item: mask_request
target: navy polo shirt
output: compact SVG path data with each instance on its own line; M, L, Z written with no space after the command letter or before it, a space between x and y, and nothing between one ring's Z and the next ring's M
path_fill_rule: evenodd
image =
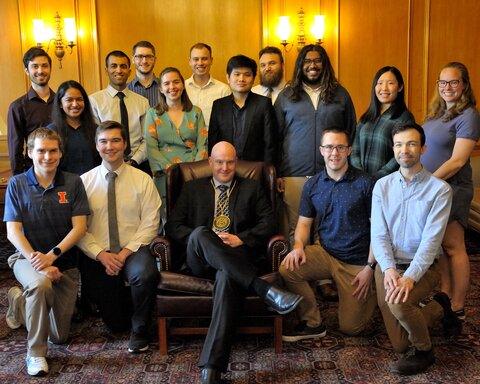
M86 215L90 213L87 196L82 181L78 175L62 171L58 169L53 183L45 189L37 182L32 166L27 172L12 177L9 182L6 193L4 222L21 222L25 236L34 250L47 253L61 242L72 228L72 217ZM59 257L53 264L61 270L65 270L76 266L76 249L75 247Z
M318 234L322 246L332 256L346 263L356 265L366 265L368 258L370 239L370 218L372 194L374 183L373 179L367 174L353 167L349 167L346 173L340 180L336 181L330 178L325 169L307 181L303 190L298 215L310 218L318 217Z

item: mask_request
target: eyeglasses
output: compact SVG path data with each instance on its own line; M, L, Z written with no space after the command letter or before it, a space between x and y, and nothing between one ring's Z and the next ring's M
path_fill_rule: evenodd
M444 88L448 85L452 88L457 88L460 83L461 80L453 80L449 81L441 80L436 80L437 83L440 88Z
M327 153L332 153L335 149L340 153L345 153L350 147L351 146L339 145L336 146L330 145L321 146L323 145L319 146Z
M140 61L144 59L149 60L149 61L154 59L156 57L153 55L141 55L139 54L134 56L135 59Z
M313 59L305 59L303 60L303 64L308 65L309 65L313 63L317 64L321 64L322 63L322 59L320 58L317 58Z

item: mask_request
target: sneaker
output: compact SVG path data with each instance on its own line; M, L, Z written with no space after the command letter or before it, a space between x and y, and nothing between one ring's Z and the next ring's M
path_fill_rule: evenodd
M397 361L392 369L392 373L402 375L412 375L420 373L426 371L430 366L434 364L435 360L433 349L431 349L428 351L420 351L415 348L414 354L408 355L406 354L401 358Z
M445 336L457 336L461 334L462 330L462 323L455 313L451 308L451 303L448 295L443 292L439 292L434 295L434 299L441 305L444 311L444 316L442 320L444 331Z
M454 311L455 314L459 320L464 321L465 321L466 317L464 309L459 309L461 310Z
M306 321L301 321L292 331L282 335L282 340L286 342L293 342L306 339L318 338L322 338L326 336L326 328L322 323L317 327L309 327L306 325Z
M149 339L145 335L141 335L136 333L132 331L129 341L128 346L128 352L133 353L138 353L147 351L149 348Z
M22 325L15 317L17 303L17 299L23 294L22 290L17 286L13 286L15 287L10 288L7 294L9 305L6 315L6 322L9 328L14 329L18 329Z
M40 376L45 375L48 373L49 369L47 362L45 358L46 357L36 357L28 356L28 354L26 360L27 370L28 374L32 376Z

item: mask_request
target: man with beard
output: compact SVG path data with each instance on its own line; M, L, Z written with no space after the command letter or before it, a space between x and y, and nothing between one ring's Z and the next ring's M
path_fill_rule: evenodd
M136 75L132 81L128 85L128 89L148 99L150 107L154 108L158 105L159 87L160 82L153 72L156 61L155 48L152 43L145 41L138 41L133 47L133 60L136 70Z
M185 81L185 89L192 103L197 106L202 110L207 130L209 127L213 102L221 97L228 96L231 92L228 86L224 83L214 78L210 75L210 71L213 61L212 52L212 48L208 45L204 43L195 43L190 50L190 55L189 64L193 71L192 76Z
M285 226L284 235L289 237L292 244L294 232L298 217L298 211L302 190L306 180L323 169L324 161L317 149L320 145L321 132L327 127L337 126L343 128L349 135L350 142L354 139L356 124L356 118L353 104L347 90L341 86L336 78L329 58L324 48L319 45L307 45L299 53L295 65L292 84L281 92L274 105L279 128L278 139L279 143L277 173L278 191L283 194L283 217L280 222ZM327 300L337 300L337 295L330 281L319 281L321 295Z
M286 87L279 95L274 106L277 118L278 126L279 159L277 166L278 184L278 191L283 193L283 199L288 220L289 231L288 235L292 241L298 217L298 210L302 189L307 179L321 171L324 166L324 161L318 150L320 143L321 133L325 128L333 126L342 127L348 134L351 142L355 134L356 120L354 106L346 89L341 86L336 78L328 56L324 48L318 45L307 45L300 51L295 64L293 79L290 87Z
M25 68L25 72L29 77L31 82L31 86L27 94L24 95L12 102L9 108L7 120L8 130L8 143L9 157L13 176L22 173L32 165L32 161L24 151L24 146L30 133L39 127L48 125L51 121L51 114L55 93L50 89L48 85L51 73L51 58L42 48L34 47L28 50L23 57L23 61Z
M284 71L283 58L281 51L276 47L269 46L262 49L259 53L260 77L260 83L252 88L252 92L268 97L272 99L272 103L273 105L279 93L285 88L286 84L283 71Z
M373 190L371 222L371 246L378 264L375 275L378 302L392 347L396 353L406 353L392 366L392 372L401 375L411 375L423 372L434 363L435 359L428 327L436 320L442 319L445 336L461 334L462 324L453 311L449 297L443 292L437 292L425 306L419 303L429 296L438 286L440 279L438 261L441 251L442 240L448 223L452 199L452 190L446 182L435 177L422 166L420 158L426 150L424 129L416 123L399 123L392 130L394 156L400 167L399 170L378 180ZM406 354L411 346L414 353Z
M221 141L226 141L234 145L238 159L253 161L265 161L271 164L275 164L277 143L275 139L275 134L277 130L275 113L269 98L255 94L251 90L255 79L257 68L256 62L252 59L243 55L238 55L229 59L227 66L227 79L233 94L216 100L213 105L208 136L209 154L215 144Z

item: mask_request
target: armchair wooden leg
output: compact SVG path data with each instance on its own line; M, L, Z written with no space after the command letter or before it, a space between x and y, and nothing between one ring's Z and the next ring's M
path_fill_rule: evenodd
M167 319L162 317L158 319L158 332L159 344L160 354L163 355L167 355L167 348L168 344L167 335Z
M281 353L282 351L282 343L283 323L283 317L281 316L275 316L274 319L274 347L275 353Z

